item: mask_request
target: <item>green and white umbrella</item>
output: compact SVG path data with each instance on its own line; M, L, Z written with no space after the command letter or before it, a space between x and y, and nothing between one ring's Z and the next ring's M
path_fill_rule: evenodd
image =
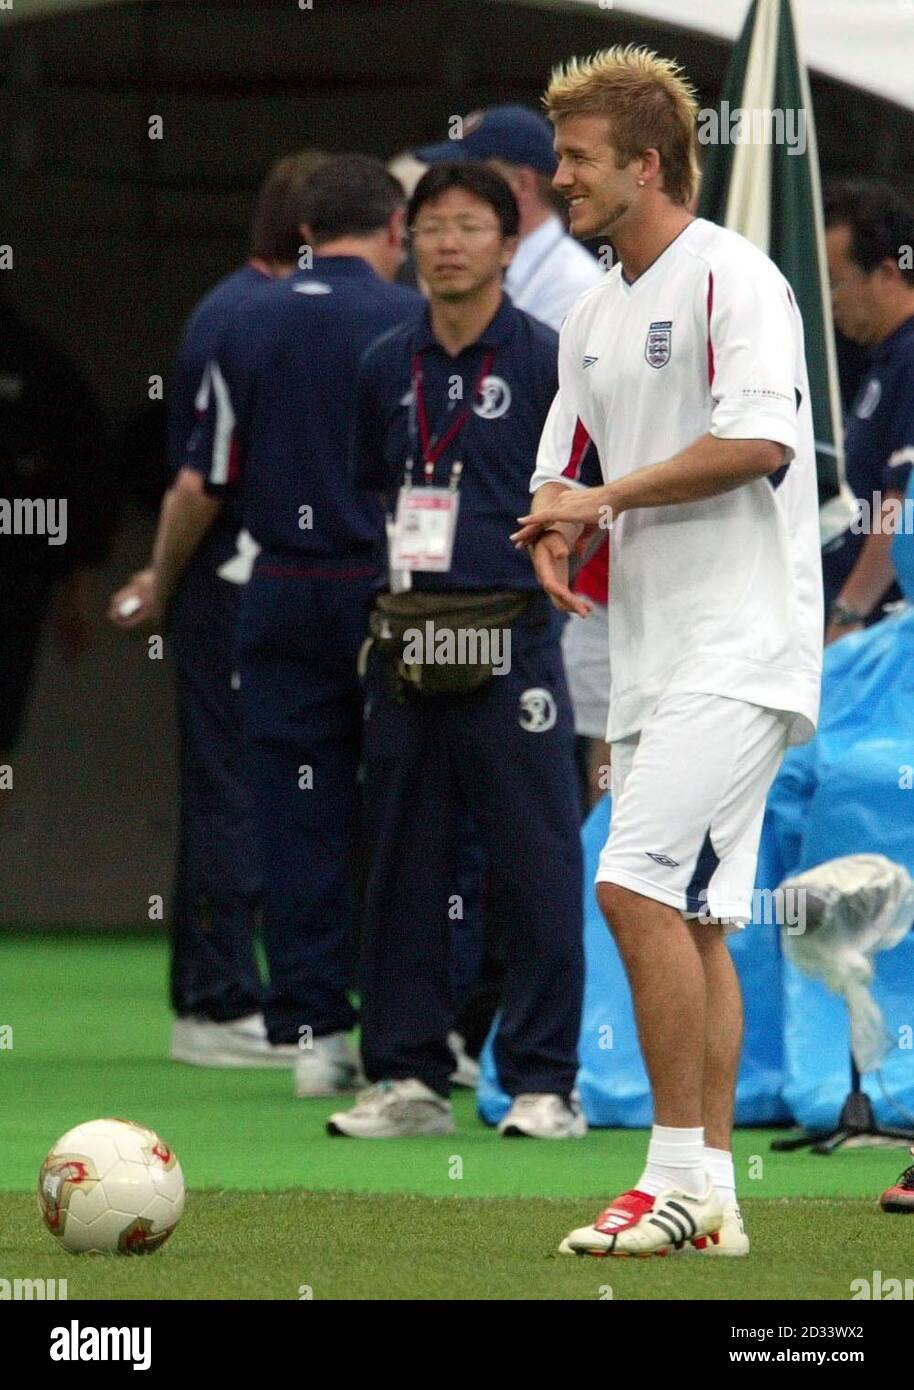
M733 52L717 113L702 113L698 137L708 143L698 213L739 232L768 253L792 285L803 318L816 443L823 545L846 528L854 513L853 497L845 486L840 398L827 275L819 168L811 97L806 69L798 51L792 0L753 0Z

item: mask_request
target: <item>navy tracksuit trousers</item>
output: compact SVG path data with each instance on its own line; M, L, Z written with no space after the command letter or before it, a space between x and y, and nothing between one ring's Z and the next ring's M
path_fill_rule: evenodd
M505 924L506 971L501 1022L495 1046L500 1078L507 1092L571 1093L575 1079L583 985L582 866L572 712L563 670L557 623L550 616L545 623L513 625L510 669L473 694L425 696L399 689L388 660L372 651L366 683L366 832L372 855L366 907L361 1049L368 1079L416 1077L446 1096L453 1064L445 1036L455 1023L449 943L454 914L460 911L458 859L463 808L471 813L488 865L487 892L491 908Z
M362 695L357 672L358 653L367 633L368 614L375 583L375 568L351 562L309 561L262 553L243 596L239 630L241 692L250 777L263 853L263 933L270 978L264 1013L271 1042L297 1042L306 1026L315 1037L352 1028L356 1018L347 991L353 976L353 911L351 899L351 853L362 742Z
M250 793L244 776L239 697L232 684L240 587L218 577L215 566L232 552L233 540L216 537L196 555L172 604L169 616L170 641L177 669L181 758L181 822L172 919L171 1002L178 1015L197 1015L221 1022L261 1011L263 990L254 952L253 925L259 897L259 865Z

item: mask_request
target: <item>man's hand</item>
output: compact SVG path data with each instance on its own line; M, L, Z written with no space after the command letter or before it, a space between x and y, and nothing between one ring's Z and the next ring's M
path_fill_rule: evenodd
M192 470L182 467L162 500L150 565L133 576L129 583L112 597L109 613L110 620L123 629L141 628L154 633L163 621L165 610L177 588L187 565L221 510L221 501L207 494L204 479Z
M576 528L578 536L582 528L598 528L608 532L613 516L610 487L606 486L591 488L575 489L563 488L562 494L530 514L519 518L521 528L510 537L516 548L523 548L535 543L546 529L571 527Z
M163 609L159 596L154 570L146 569L135 574L127 584L112 596L108 615L111 622L124 629L142 628L153 632L162 623Z
M569 586L569 561L572 549L566 535L556 530L550 530L529 545L534 568L541 585L556 607L563 611L577 614L585 618L592 610L592 606L580 596L573 593Z
M825 637L826 646L850 633L861 631L866 621L852 622L854 614L869 615L877 610L896 577L892 556L892 548L897 516L904 502L904 491L893 488L883 494L879 523L866 538L854 565L846 579L832 609L843 611L844 622L835 622L838 612L829 613Z

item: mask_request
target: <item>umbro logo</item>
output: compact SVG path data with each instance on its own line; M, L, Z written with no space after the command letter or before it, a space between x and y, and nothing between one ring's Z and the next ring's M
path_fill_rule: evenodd
M679 862L666 855L648 852L645 852L649 858L660 865L666 867L679 867Z
M584 369L586 369L593 365L598 360L598 356L584 356L582 360L582 365Z

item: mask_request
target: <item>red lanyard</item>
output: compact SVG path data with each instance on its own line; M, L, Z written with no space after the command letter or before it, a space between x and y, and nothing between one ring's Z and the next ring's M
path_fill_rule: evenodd
M415 353L412 359L412 381L420 446L427 480L431 478L436 463L461 432L471 414L472 402L479 393L483 381L490 373L496 353L491 348L486 353L482 366L473 388L470 405L466 405L457 415L444 435L432 444L424 394L421 354Z

